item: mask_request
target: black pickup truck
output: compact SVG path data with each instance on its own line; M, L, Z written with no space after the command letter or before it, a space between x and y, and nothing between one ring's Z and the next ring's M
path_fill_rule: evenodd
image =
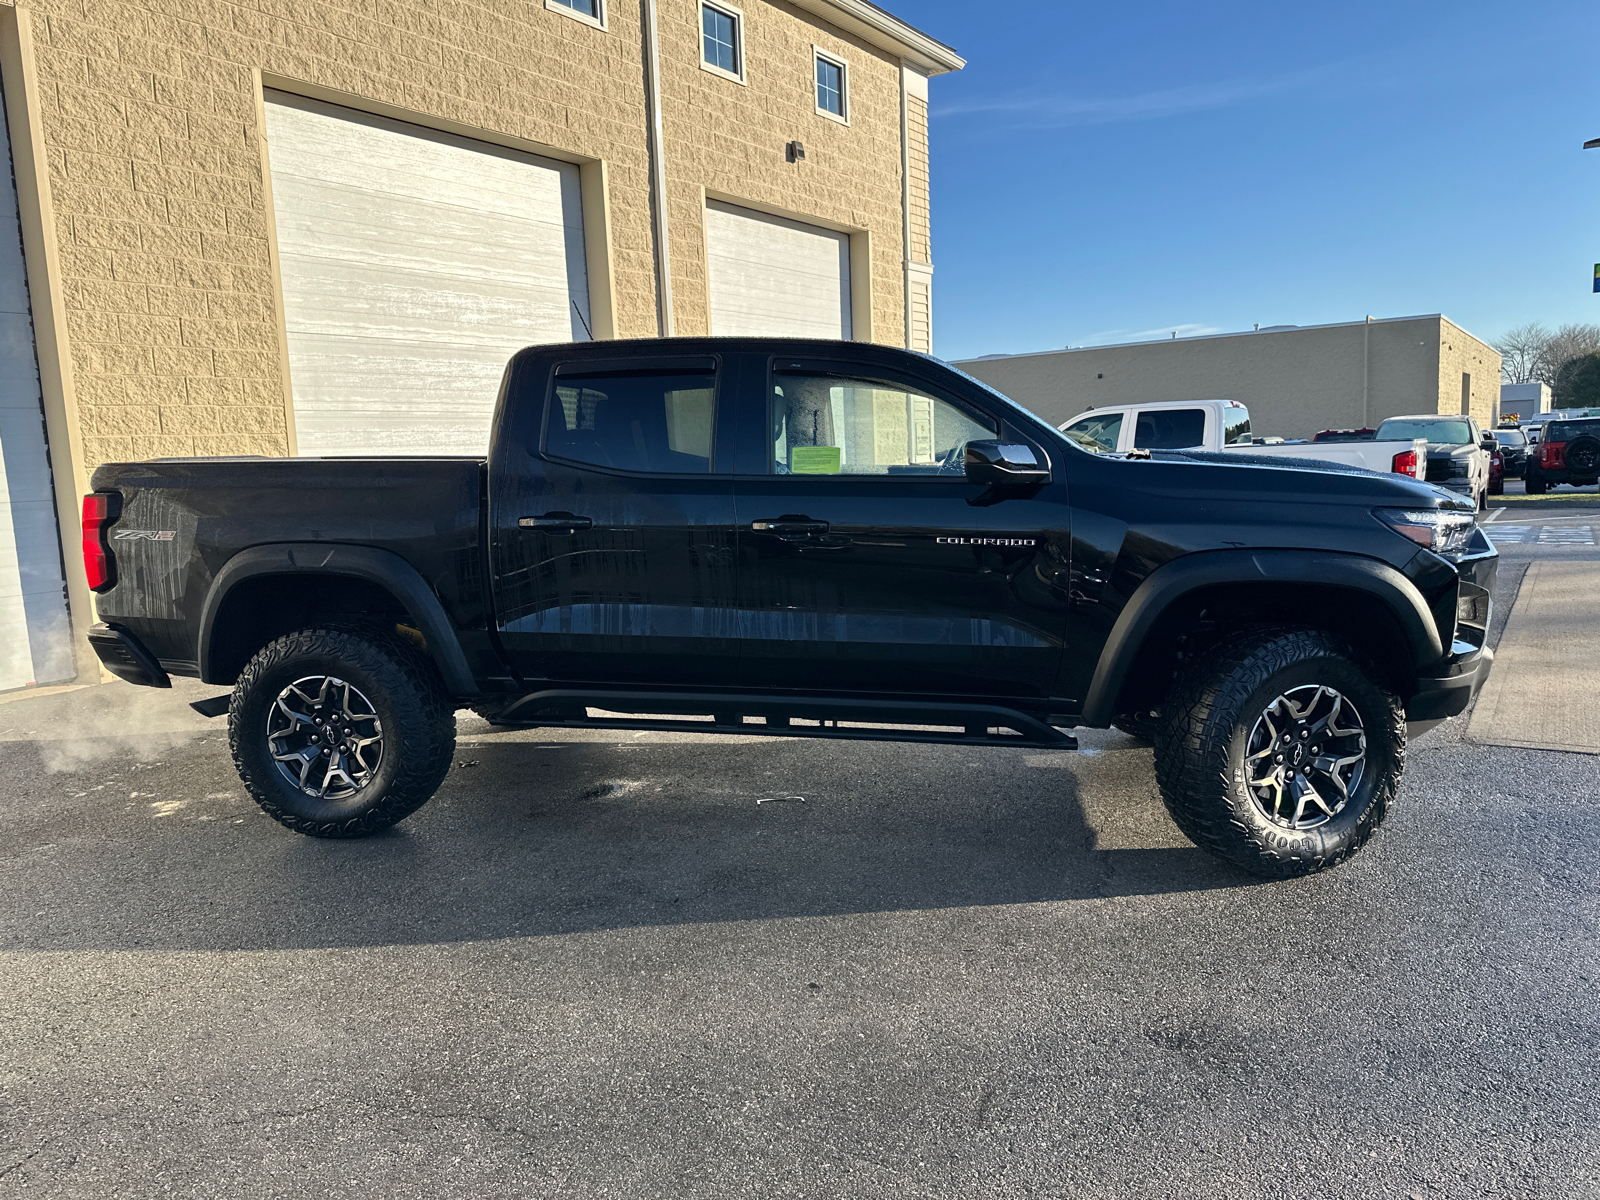
M233 688L196 708L227 715L234 762L255 800L286 827L319 837L361 837L401 820L429 799L452 762L456 709L468 706L499 726L641 729L1073 749L1073 728L1116 726L1154 741L1157 779L1173 819L1196 843L1256 873L1278 877L1314 872L1354 854L1382 821L1401 780L1407 731L1464 711L1493 660L1485 639L1497 559L1465 499L1409 479L1319 463L1188 452L1111 453L1071 440L981 383L934 359L867 344L767 339L676 339L545 346L518 352L504 375L487 458L182 459L103 465L85 502L84 553L102 620L90 637L107 668L132 683L167 687L175 674Z

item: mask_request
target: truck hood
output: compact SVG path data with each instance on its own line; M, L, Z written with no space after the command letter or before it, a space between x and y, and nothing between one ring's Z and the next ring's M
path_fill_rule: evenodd
M1300 478L1290 486L1306 491L1316 491L1320 484L1307 476L1341 476L1338 485L1321 484L1330 492L1330 502L1347 503L1359 497L1360 502L1381 505L1457 508L1470 507L1459 495L1431 484L1396 474L1369 470L1365 468L1313 459L1282 458L1216 451L1151 451L1152 460L1204 464L1214 469L1242 474L1268 470L1286 472Z

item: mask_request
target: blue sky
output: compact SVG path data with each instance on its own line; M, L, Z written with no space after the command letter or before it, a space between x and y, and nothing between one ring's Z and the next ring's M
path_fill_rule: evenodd
M1523 321L1600 321L1600 297L1591 293L1593 264L1600 260L1600 150L1581 150L1582 141L1600 136L1600 3L1590 0L1512 3L1179 4L1160 0L1134 5L973 3L969 0L887 0L892 12L962 52L969 68L932 81L936 354L953 358L1209 332L1442 312L1485 339Z

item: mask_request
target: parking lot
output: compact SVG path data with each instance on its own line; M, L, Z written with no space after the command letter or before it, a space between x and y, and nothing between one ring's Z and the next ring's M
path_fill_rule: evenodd
M185 707L219 690L181 681L170 694L109 684L0 703L0 996L0 1196L553 1196L1594 1197L1600 1149L1599 828L1595 755L1474 744L1461 717L1413 744L1402 799L1381 834L1347 866L1307 880L1265 884L1201 854L1173 828L1157 796L1149 747L1114 731L1084 731L1082 753L664 735L498 732L463 712L457 765L434 802L391 832L363 843L320 842L290 835L258 812L232 772L224 726ZM1487 516L1503 557L1495 636L1531 563L1600 565L1600 504L1518 500ZM1593 692L1544 696L1551 707L1594 704Z

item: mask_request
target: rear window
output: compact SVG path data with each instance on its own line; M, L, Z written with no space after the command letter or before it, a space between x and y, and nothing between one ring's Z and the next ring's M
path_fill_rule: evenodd
M1547 442L1568 442L1584 434L1596 435L1600 433L1600 420L1575 420L1569 421L1550 422L1546 425L1543 440Z
M1223 445L1246 444L1251 442L1251 427L1248 409L1242 405L1225 407L1223 413Z
M1471 426L1467 421L1456 419L1397 419L1383 422L1378 429L1376 441L1410 440L1420 437L1431 443L1444 444L1472 444Z
M1204 442L1205 411L1201 409L1175 409L1139 412L1137 419L1134 443L1137 448L1150 449L1183 449L1203 446Z

